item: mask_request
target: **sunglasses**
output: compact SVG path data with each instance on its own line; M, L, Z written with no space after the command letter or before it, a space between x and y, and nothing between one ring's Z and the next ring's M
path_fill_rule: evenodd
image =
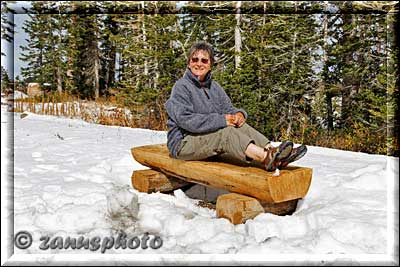
M193 63L197 63L200 59L203 64L208 64L209 60L210 59L203 58L199 59L198 57L195 57L191 58L191 60Z

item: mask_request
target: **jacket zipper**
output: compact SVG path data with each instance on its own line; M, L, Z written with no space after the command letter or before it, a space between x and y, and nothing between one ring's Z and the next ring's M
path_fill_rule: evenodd
M210 99L210 98L205 88L206 87L202 87L202 88L208 99Z

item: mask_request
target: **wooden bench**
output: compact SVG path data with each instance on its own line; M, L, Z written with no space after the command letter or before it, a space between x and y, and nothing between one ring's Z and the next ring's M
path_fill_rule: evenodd
M312 168L289 166L280 172L276 177L273 172L268 172L258 167L245 167L222 162L200 161L187 161L170 158L166 144L156 144L131 148L132 155L137 162L152 169L134 171L132 175L132 185L137 191L149 193L157 191L166 192L187 186L193 183L228 191L232 193L219 195L216 204L217 217L229 219L234 224L244 223L248 219L253 218L262 212L268 212L279 215L285 215L293 213L296 208L298 199L303 198L307 193L312 179Z

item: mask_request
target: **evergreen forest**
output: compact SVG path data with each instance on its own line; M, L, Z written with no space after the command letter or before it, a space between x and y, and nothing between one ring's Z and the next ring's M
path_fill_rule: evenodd
M50 93L67 93L85 100L116 99L118 104L128 109L139 106L154 113L156 120L163 123L148 127L166 131L165 103L175 82L182 77L187 65L187 52L194 41L205 40L213 46L216 56L213 77L225 90L232 100L233 105L245 109L249 115L247 122L272 140L290 139L300 143L377 154L399 156L399 122L396 116L399 102L397 29L398 1L184 1L31 1L31 9L22 11L30 15L22 27L29 37L27 45L21 47L23 56L18 59L26 63L19 78L22 83L37 82ZM3 10L10 10L11 1L2 1L2 39L12 42L13 26L3 15ZM2 67L2 82L9 78Z

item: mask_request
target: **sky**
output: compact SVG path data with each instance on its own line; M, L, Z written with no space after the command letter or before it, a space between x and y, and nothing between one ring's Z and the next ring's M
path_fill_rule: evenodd
M2 49L6 54L11 56L2 56L1 62L2 66L6 66L9 73L11 77L13 71L15 77L21 74L21 67L26 66L26 63L19 60L22 51L19 46L22 45L26 46L27 43L26 40L29 36L23 31L22 27L25 20L29 19L28 14L14 14L14 20L16 33L14 35L14 43L9 43L3 40L2 41Z
M1 65L5 67L8 71L10 78L14 72L14 77L20 75L20 68L27 65L19 59L21 52L20 45L26 45L26 40L28 36L22 28L23 24L25 20L30 19L23 9L21 7L30 8L30 1L15 1L17 2L9 6L17 12L10 19L15 25L14 43L10 43L3 40L1 40L1 50L8 56L1 56Z
M176 263L200 261L210 263L223 262L233 264L330 264L390 263L396 255L398 264L398 215L398 158L309 146L307 154L295 165L313 168L312 182L306 196L299 201L295 213L285 216L262 213L243 224L233 225L228 220L216 217L215 210L196 206L198 200L210 197L212 190L197 186L186 192L178 189L170 195L159 193L146 194L138 192L131 185L132 171L148 168L136 162L129 151L132 147L166 142L166 132L143 129L100 125L75 119L33 114L26 112L24 117L19 113L7 113L6 105L2 105L1 129L2 137L2 214L2 258L2 262L40 262L53 263L68 262L83 263L88 261L101 263ZM99 236L102 247L90 249L56 248L57 239L67 241L67 237L92 239ZM107 248L106 240L117 239L122 230L132 241L136 237L142 241L139 248ZM9 236L19 237L26 232L30 234L33 242L29 248L22 249L12 246ZM7 155L12 149L7 139L7 132L13 129L14 180L6 179L10 160ZM146 234L155 247L160 244L153 240L163 240L160 248L141 247ZM53 248L42 243L47 237ZM13 213L7 208L13 204ZM10 201L10 194L15 198Z

